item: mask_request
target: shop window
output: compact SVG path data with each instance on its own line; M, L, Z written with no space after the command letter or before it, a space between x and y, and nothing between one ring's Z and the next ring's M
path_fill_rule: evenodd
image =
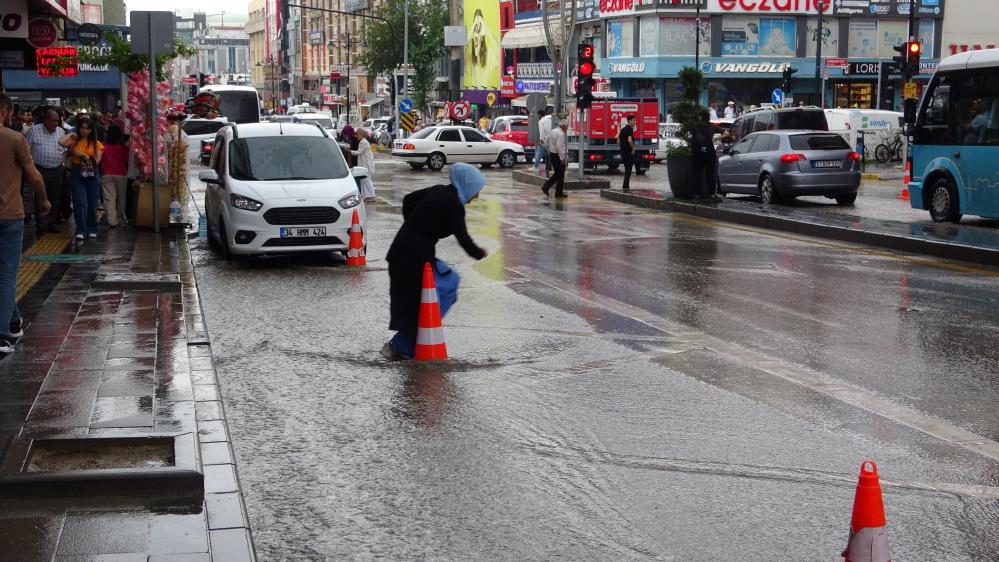
M659 22L659 51L662 56L688 56L693 53L695 45L695 27L696 17L660 17ZM699 52L701 56L711 56L711 17L701 16Z
M782 18L738 16L724 16L722 22L722 38L721 47L723 56L762 56L791 57L795 56L797 47L796 18Z
M630 19L625 20L613 20L607 22L607 31L606 35L607 41L607 58L634 57L634 21Z
M639 40L639 56L644 57L651 57L658 56L659 52L659 18L656 16L647 16L640 19Z
M933 58L935 51L935 20L923 19L919 21L918 30L918 37L923 47L923 58Z
M540 10L540 0L515 0L515 9L516 13L534 12Z

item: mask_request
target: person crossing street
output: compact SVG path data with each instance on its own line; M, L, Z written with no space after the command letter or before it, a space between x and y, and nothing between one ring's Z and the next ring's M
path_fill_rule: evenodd
M568 124L566 119L560 119L558 126L554 128L547 139L548 155L552 162L553 174L543 185L542 190L545 196L548 197L552 186L555 186L555 198L562 198L566 197L564 190L564 178L568 160L567 140L566 133Z
M620 129L618 138L620 150L620 154L624 165L624 178L622 190L626 192L630 190L630 180L634 166L634 156L635 152L634 139L634 126L636 122L636 115L628 115L626 119L626 125Z

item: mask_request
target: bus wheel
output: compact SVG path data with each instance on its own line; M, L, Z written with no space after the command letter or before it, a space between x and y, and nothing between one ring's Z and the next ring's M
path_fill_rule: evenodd
M933 222L952 222L956 223L960 221L962 215L958 211L958 202L956 191L948 178L940 178L933 185L930 191L930 202L929 209Z

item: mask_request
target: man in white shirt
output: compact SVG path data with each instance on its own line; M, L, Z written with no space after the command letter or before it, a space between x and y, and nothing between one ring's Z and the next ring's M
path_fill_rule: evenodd
M718 120L717 107L717 101L711 101L708 108L709 114L709 118L712 120Z
M537 144L533 164L534 171L538 171L540 167L540 163L544 158L545 164L545 175L548 175L551 168L551 162L550 158L545 158L547 151L547 140L552 130L552 120L550 115L546 115L546 110L538 110L539 122L538 121L539 130L539 140Z
M45 184L46 195L52 206L47 216L39 216L37 231L59 232L55 224L60 219L60 194L63 188L64 176L64 155L65 149L57 143L67 133L60 125L61 117L55 109L47 109L43 114L41 123L33 125L25 134L31 151L34 164L41 174Z
M724 118L736 118L736 107L734 101L729 101L724 111Z
M552 130L548 137L546 142L547 150L551 160L554 173L545 183L541 189L547 198L552 185L555 185L556 189L555 198L566 198L564 191L564 178L568 160L567 140L566 133L568 123L566 119L561 119L557 127Z

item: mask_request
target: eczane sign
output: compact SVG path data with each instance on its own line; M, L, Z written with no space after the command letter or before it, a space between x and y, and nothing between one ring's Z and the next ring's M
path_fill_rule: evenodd
M708 0L708 11L724 13L748 13L760 15L814 14L818 13L820 5L823 13L832 13L832 0L826 0Z

